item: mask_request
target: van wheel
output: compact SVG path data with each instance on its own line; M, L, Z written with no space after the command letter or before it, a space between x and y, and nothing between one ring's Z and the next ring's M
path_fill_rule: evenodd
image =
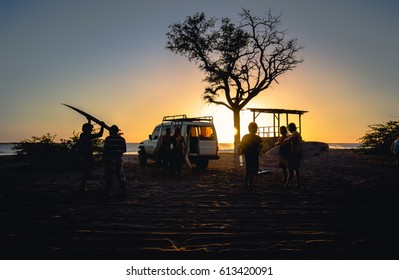
M141 151L139 153L139 163L142 164L146 164L147 162L147 155L145 151L145 150Z
M202 160L198 160L194 163L196 164L196 169L199 171L203 171L207 169L209 162L209 160L205 159L200 159Z

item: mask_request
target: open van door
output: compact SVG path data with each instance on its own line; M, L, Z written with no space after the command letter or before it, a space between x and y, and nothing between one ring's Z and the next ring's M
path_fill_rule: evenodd
M213 126L209 124L204 124L202 125L194 125L191 127L190 144L190 154L194 153L200 156L208 156L217 155L217 139L216 132Z

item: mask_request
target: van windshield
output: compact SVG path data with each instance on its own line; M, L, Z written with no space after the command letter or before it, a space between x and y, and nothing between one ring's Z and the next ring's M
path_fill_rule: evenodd
M154 139L158 139L160 130L162 128L159 126L157 126L152 133L151 138L151 139L156 140Z
M163 125L161 126L157 126L154 130L152 134L152 139L155 140L159 138L160 134L161 131L161 135L165 135L166 133L166 129L171 127L169 126L171 125ZM162 127L162 132L161 130Z

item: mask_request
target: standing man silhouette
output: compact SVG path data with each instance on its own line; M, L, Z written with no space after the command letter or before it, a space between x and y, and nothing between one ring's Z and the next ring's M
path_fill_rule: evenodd
M262 148L262 139L257 134L258 126L255 122L251 122L248 126L249 134L244 135L241 141L241 148L243 153L245 157L245 163L246 167L245 178L244 176L245 181L244 186L247 187L252 187L254 183L256 175L258 174L259 168L259 155Z
M104 172L104 178L105 182L106 194L109 195L111 188L114 176L118 179L121 189L123 196L125 193L125 185L126 183L122 157L127 150L126 146L126 142L124 138L119 134L119 128L115 125L111 126L109 131L110 135L105 139L104 144L104 165L105 163Z
M175 127L173 136L171 137L170 144L171 149L170 150L170 164L174 178L180 178L180 173L182 165L184 161L185 156L184 151L185 153L185 140L183 136L181 134L181 127Z
M80 192L87 192L88 190L86 186L87 181L90 176L93 166L94 161L93 152L92 140L97 138L102 137L104 129L105 124L103 123L101 124L101 128L99 132L100 133L92 134L93 126L90 122L83 124L82 129L78 143L79 159L82 172L82 178L80 186Z
M289 172L288 179L285 186L289 187L293 179L294 173L295 171L296 179L296 186L300 188L300 178L301 180L300 169L301 154L302 150L301 147L302 142L302 138L298 131L296 126L295 123L291 123L288 125L288 129L291 134L290 135L284 142L286 143L290 143L291 147L287 160Z

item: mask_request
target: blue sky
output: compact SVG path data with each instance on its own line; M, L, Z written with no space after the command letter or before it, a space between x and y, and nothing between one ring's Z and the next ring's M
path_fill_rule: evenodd
M288 30L289 37L297 38L300 44L305 46L302 55L305 61L299 67L285 75L267 91L253 100L248 107L280 108L308 110L303 119L303 139L333 142L354 142L368 129L367 125L399 118L399 88L397 71L399 43L397 10L399 5L394 1L296 1L292 0L272 1L231 1L223 0L205 1L153 0L141 1L0 1L0 34L2 43L0 49L0 142L18 141L47 133L57 134L58 138L67 138L80 129L85 120L59 103L67 103L81 108L111 124L119 124L129 142L137 142L147 137L153 127L165 115L185 113L189 115L214 115L221 141L232 141L233 126L232 113L225 108L205 105L201 98L205 85L202 81L204 76L195 65L165 49L167 26L197 12L205 12L207 16L229 17L236 21L241 8L250 9L252 13L261 16L270 8L273 14L282 14L282 27ZM246 127L248 116L243 112L242 127ZM260 125L267 123L269 119L259 119Z

